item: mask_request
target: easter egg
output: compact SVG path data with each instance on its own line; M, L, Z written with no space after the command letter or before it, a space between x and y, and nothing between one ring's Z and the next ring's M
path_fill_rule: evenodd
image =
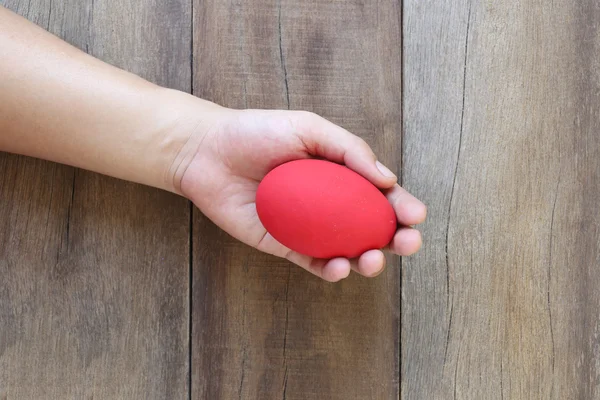
M256 196L256 207L259 218L266 230L279 242L289 248L302 254L318 258L357 257L366 251L384 247L391 241L397 228L397 220L393 208L381 191L364 177L344 166L328 161L313 159L303 159L285 163L275 168L266 175L259 185Z

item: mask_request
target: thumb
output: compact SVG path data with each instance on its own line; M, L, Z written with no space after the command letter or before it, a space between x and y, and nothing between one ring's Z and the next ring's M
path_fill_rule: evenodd
M292 123L296 135L300 138L309 154L327 159L334 162L342 163L367 179L376 186L382 189L391 188L397 181L396 175L378 161L376 156L368 144L361 138L323 118L313 113L301 111L302 112L293 112Z

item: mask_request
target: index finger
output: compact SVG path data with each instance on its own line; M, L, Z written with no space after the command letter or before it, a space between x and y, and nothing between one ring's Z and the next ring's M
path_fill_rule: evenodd
M388 200L391 204L396 214L398 221L401 225L409 226L419 224L425 221L427 213L427 208L423 203L399 185L395 184L393 187L384 192Z

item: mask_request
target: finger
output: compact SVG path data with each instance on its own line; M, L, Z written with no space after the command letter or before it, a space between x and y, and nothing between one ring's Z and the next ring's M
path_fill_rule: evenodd
M383 272L385 268L386 261L385 256L382 251L378 250L371 250L364 253L357 259L351 260L351 265L353 270L361 275L365 277L372 278L377 276Z
M414 225L422 223L426 218L427 210L424 204L397 184L395 184L392 188L385 192L387 198L394 208L398 221L402 225Z
M344 164L367 179L379 188L384 189L392 187L397 181L396 175L386 167L378 161L372 149L364 140L327 120L312 113L304 112L295 112L293 124L296 135L300 138L309 153L314 156L322 157L335 162Z
M422 238L421 234L418 230L408 227L401 227L396 233L390 244L388 246L389 250L398 255L403 256L409 256L417 252L420 248L422 244Z
M344 258L335 258L330 260L318 259L303 255L293 251L291 251L286 255L286 259L298 265L309 272L329 282L337 282L348 277L350 273L351 268L349 260Z
M329 260L321 259L316 259L293 251L280 243L268 233L265 233L257 246L257 249L279 257L285 258L301 267L311 273L329 282L336 282L349 276L351 269L349 260L344 258L337 258Z
M327 281L332 282L337 282L346 278L349 276L351 269L350 261L345 258L335 258L328 261L324 266L322 272L322 278Z

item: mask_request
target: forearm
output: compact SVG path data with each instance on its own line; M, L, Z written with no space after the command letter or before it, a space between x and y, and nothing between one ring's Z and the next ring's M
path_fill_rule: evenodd
M0 6L0 150L46 159L173 191L173 177L179 164L183 146L193 146L190 136L197 127L197 115L207 103L186 94L163 89L136 76L102 62L71 46L26 20Z

